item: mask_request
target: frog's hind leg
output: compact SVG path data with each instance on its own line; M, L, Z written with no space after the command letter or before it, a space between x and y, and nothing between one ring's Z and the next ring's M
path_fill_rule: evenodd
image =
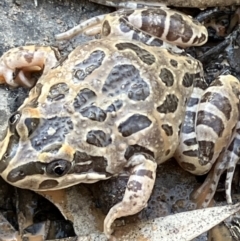
M140 9L132 10L127 9L123 9L111 14L106 15L102 25L102 30L101 37L108 37L113 36L118 37L122 36L126 39L132 39L137 40L148 44L155 40L148 37L151 36L157 40L160 39L166 42L182 47L194 46L198 46L204 44L207 40L207 36L208 36L206 28L195 21L189 16L179 12L170 9L164 8L160 8L156 9L152 8L144 8Z
M130 161L133 167L129 178L124 196L122 201L111 208L104 221L104 232L107 236L109 238L112 232L111 226L114 221L118 218L135 214L142 210L146 206L152 192L153 187L155 182L157 165L153 160L147 159L144 155L136 154L131 157Z
M97 3L99 4L108 6L118 8L129 8L134 9L146 7L162 7L166 6L165 4L161 3L158 1L152 1L148 3L147 1L119 1L99 0L91 0L89 1Z
M87 35L90 36L96 35L101 33L102 24L103 20L107 14L103 14L89 19L85 21L84 21L78 25L63 33L61 33L57 35L55 35L56 40L67 40L72 38L82 33Z
M32 87L35 83L31 80L30 73L32 72L39 71L43 70L43 74L56 65L60 56L60 55L56 49L51 47L45 47L37 46L31 45L33 46L26 46L14 48L11 49L5 53L3 55L0 59L0 84L6 83L7 84L14 87L21 85L27 87Z
M238 80L230 76L220 77L223 81L226 77L226 81L232 82L231 86L232 88L232 93L234 98L228 98L233 101L230 106L222 106L222 109L225 114L232 112L234 114L231 118L229 114L229 120L232 125L226 124L225 128L226 128L229 134L225 133L225 137L226 136L232 137L229 141L225 140L222 144L223 147L221 153L217 158L216 163L211 170L202 186L193 194L193 199L197 200L200 206L207 207L214 195L216 191L219 180L223 172L227 171L225 183L225 190L227 203L230 204L232 203L231 192L231 186L235 168L240 156L240 147L239 149L240 141L240 126L239 117L240 119L239 110L239 100L240 86ZM223 101L218 100L220 104L219 107L220 107ZM227 85L226 87L224 91L228 91ZM205 200L203 198L205 194ZM202 204L200 201L202 198ZM236 117L238 118L236 121Z
M238 137L235 133L239 120L239 100L240 88L239 81L231 75L227 75L225 76L221 76L212 83L211 86L206 89L201 98L200 102L193 102L188 105L185 120L180 137L180 144L176 152L176 158L183 168L194 174L201 175L206 173L212 168L204 184L194 193L193 198L199 206L207 206L211 200L216 190L219 179L222 173L227 169L229 173L229 177L231 177L230 173L232 165L236 165L236 160L234 156L229 154L233 145L237 145L238 141ZM195 112L190 112L192 106L195 106ZM227 194L229 200L229 194Z
M112 13L94 17L81 23L77 26L64 33L59 34L55 36L57 40L69 39L81 33L88 35L95 35L101 33L101 37L112 37L123 38L126 40L135 40L140 41L149 45L162 45L162 41L182 47L197 46L204 44L207 40L207 36L208 36L206 28L196 21L195 21L189 16L173 10L165 8L143 8L134 10L130 9L122 9Z

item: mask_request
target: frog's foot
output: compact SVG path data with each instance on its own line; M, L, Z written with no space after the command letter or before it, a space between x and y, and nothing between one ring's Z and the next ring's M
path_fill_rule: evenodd
M226 199L228 204L232 204L231 191L231 187L235 168L239 159L240 153L239 145L240 141L240 134L238 134L238 132L240 133L240 122L238 122L236 129L236 131L232 141L227 150L222 158L220 157L218 161L215 165L214 167L208 175L204 183L203 184L192 196L196 203L198 207L207 207L211 201L216 191L217 187L221 175L224 171L228 171L227 172L225 183L225 187Z
M212 200L215 193L216 192L218 183L221 175L226 169L226 163L216 163L214 167L212 168L204 182L191 196L192 201L197 204L197 208L204 208L208 207Z
M157 164L153 161L148 159L144 156L139 154L132 156L131 161L132 165L136 165L133 168L127 184L126 190L122 201L111 208L104 221L104 232L109 239L112 232L111 226L114 221L118 218L135 214L142 210L146 206L152 192L153 187L155 182Z
M11 49L3 55L0 59L0 84L6 83L11 86L16 87L20 85L27 87L32 87L35 83L31 80L30 73L37 71L42 71L44 68L43 74L56 65L58 61L59 55L58 51L51 47L26 46L20 47Z

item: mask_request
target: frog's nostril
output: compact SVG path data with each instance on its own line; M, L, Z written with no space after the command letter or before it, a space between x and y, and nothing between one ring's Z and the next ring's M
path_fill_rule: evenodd
M48 164L46 168L46 171L48 175L56 177L60 177L66 174L71 168L71 164L70 162L63 159L57 159Z

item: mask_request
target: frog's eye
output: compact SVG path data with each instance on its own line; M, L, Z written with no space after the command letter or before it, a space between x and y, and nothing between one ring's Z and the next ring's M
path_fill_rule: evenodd
M16 126L16 125L20 119L21 115L20 112L16 112L12 114L9 119L8 122L9 127L11 131L14 131Z
M60 177L64 175L69 171L71 167L71 163L68 161L62 159L58 159L53 161L47 165L46 171L48 175L56 177Z

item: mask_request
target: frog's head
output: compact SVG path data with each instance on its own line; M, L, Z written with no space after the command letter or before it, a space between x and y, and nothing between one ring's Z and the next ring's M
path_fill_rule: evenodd
M76 148L76 143L79 143L71 132L75 132L71 118L66 116L57 116L49 118L43 118L38 109L27 106L22 108L11 116L8 123L9 126L5 138L0 145L0 175L10 184L23 188L42 191L59 189L74 185L81 182L90 183L105 179L109 176L106 172L107 161L104 157L87 155L89 154Z

